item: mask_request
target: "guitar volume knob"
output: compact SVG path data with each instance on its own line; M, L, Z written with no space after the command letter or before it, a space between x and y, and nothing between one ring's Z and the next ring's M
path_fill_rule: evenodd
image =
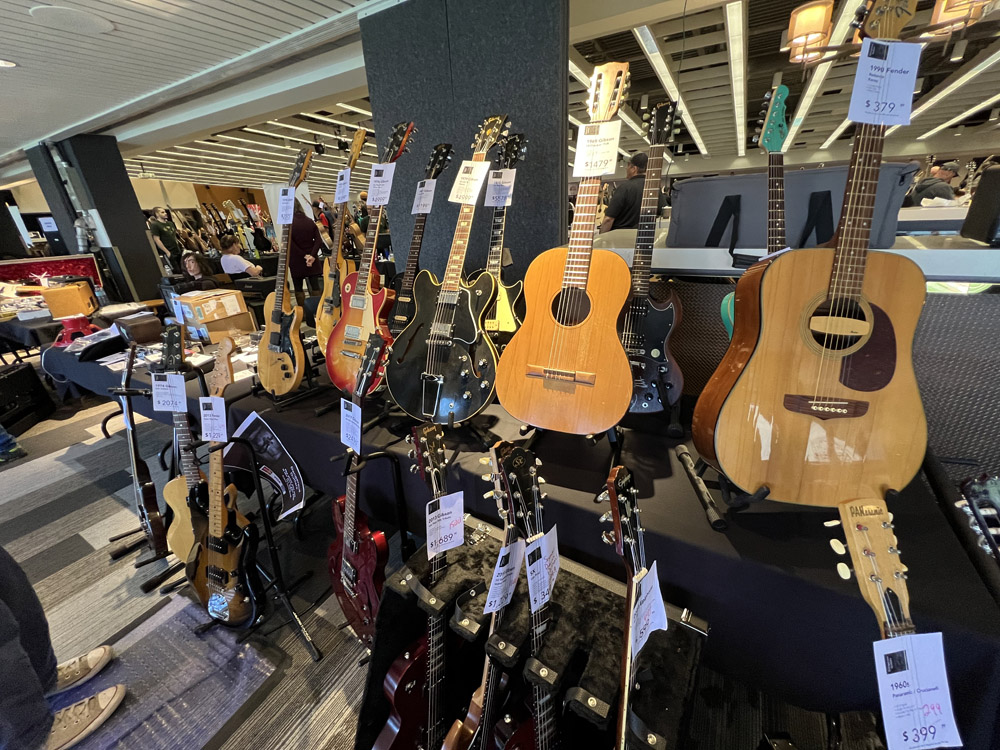
M463 394L462 398L465 400L471 400L472 396L471 392L466 390Z

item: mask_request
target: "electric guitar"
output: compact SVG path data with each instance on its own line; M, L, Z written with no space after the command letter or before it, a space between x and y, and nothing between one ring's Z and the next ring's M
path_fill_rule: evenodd
M678 404L683 386L683 375L669 352L669 339L680 322L682 311L679 299L672 289L665 301L656 301L649 296L649 281L658 212L664 150L672 133L675 107L668 101L655 105L650 111L648 163L645 176L636 241L631 270L632 292L619 323L619 332L631 365L633 380L633 390L629 413L655 413ZM683 434L675 414L672 420L676 431Z
M1000 477L983 475L978 478L966 480L961 484L962 500L956 502L956 506L965 512L968 517L969 525L979 536L979 546L1000 565Z
M443 711L444 702L446 615L428 616L427 634L409 648L391 665L384 682L384 691L392 707L387 724L377 738L372 750L411 750L415 748L430 750L440 748L447 728ZM441 426L425 423L413 429L412 440L418 469L430 490L434 500L447 495L445 451ZM446 553L439 553L430 559L429 587L437 584L447 568Z
M220 443L211 443L219 449L209 452L208 517L207 528L191 551L186 563L186 575L202 604L213 619L229 627L251 626L260 616L263 604L263 593L257 573L256 556L258 541L258 528L237 510L236 503L237 490L234 485L225 485L223 454ZM208 377L212 396L223 397L226 386L234 380L231 358L235 345L227 336L220 343L214 368Z
M766 485L771 499L799 504L835 506L846 498L881 497L887 490L905 487L920 467L926 448L926 422L912 363L912 340L925 296L925 280L917 264L899 255L869 251L869 238L885 125L858 124L836 247L790 251L758 262L744 273L736 286L734 335L728 351L699 399L694 412L693 433L699 455L724 473L736 486L751 494ZM908 19L878 0L871 11L883 30L899 29Z
M239 210L233 201L227 199L223 202L223 206L229 213L229 218L227 224L230 228L231 232L237 237L241 248L249 254L254 250L244 230L248 223L240 218Z
M497 293L495 302L487 309L482 328L492 339L498 350L502 350L521 323L515 308L522 294L523 282L518 280L511 285L504 284L502 278L502 264L507 206L498 206L493 208L493 218L490 245L486 268L473 274L471 278L473 282L481 274L491 274L496 281ZM496 159L497 169L514 169L518 161L523 160L527 149L527 140L523 134L510 134L502 140Z
M333 250L333 257L324 260L324 284L321 302L316 314L316 329L317 339L321 350L325 352L330 335L342 312L341 281L357 269L355 262L347 258L344 249L345 244L353 241L354 236L348 229L351 223L348 201L337 205L339 213L336 227L330 227ZM354 134L346 166L353 171L361 155L367 135L367 130L360 128Z
M616 331L616 321L629 293L630 275L625 260L611 251L593 249L594 225L601 185L601 177L584 177L580 183L568 248L557 248L542 253L530 264L525 279L526 314L524 322L505 349L497 371L497 393L501 404L516 420L545 429L578 434L602 433L614 426L628 410L632 392L631 366ZM628 63L611 63L596 67L590 87L589 111L592 124L613 119L628 89Z
M375 252L379 229L385 209L385 205L376 207L369 223L365 245L357 272L347 276L343 283L342 294L343 305L342 314L331 333L326 350L326 366L331 382L344 393L353 392L367 340L373 332L378 332L388 344L393 341L387 323L387 316L393 304L394 292L381 284L380 275L375 266ZM413 122L401 122L394 127L382 155L381 164L394 163L406 151L414 130ZM380 366L371 381L368 394L382 386L383 370ZM380 168L376 164L373 168L373 175Z
M300 331L303 311L300 306L292 304L288 289L287 276L287 265L290 228L290 224L282 226L276 275L275 291L269 294L264 303L263 314L265 326L263 335L258 346L257 376L263 389L275 396L286 395L299 387L303 378L306 366ZM288 187L295 188L305 180L313 155L312 150L307 148L300 151L288 182Z
M493 397L497 355L493 342L483 334L483 316L496 295L496 282L492 275L482 274L470 285L463 280L462 274L475 208L475 204L464 204L461 208L443 280L439 283L426 269L419 273L414 283L415 313L413 319L393 343L386 365L386 382L393 399L402 410L415 419L444 424L460 423L476 415L487 406ZM487 153L505 133L508 123L504 115L485 119L473 144L473 161L485 161Z
M404 273L395 277L400 280L389 326L393 338L397 337L413 318L416 308L413 296L414 281L419 270L419 259L427 217L428 213L417 213L414 218L414 227ZM443 143L435 147L425 171L425 180L436 180L448 165L452 157L453 151L451 144ZM418 186L418 190L424 185L422 181Z
M375 622L385 577L385 567L388 557L388 543L382 531L370 531L367 517L357 507L360 472L354 471L348 474L345 495L338 498L333 505L333 514L338 536L328 549L329 572L334 590L345 617L359 639L367 646L371 646L375 630ZM361 410L367 390L381 359L384 342L379 333L372 333L369 338L352 400L354 407ZM356 470L358 459L352 452L349 458L351 468Z

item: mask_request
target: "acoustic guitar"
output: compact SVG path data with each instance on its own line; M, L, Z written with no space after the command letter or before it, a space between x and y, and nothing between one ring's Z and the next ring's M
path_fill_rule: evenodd
M925 279L916 264L901 255L869 251L869 236L886 126L859 123L855 135L836 247L792 251L762 260L747 270L736 285L734 337L723 359L696 404L693 423L694 442L701 456L749 494L767 485L770 499L809 505L834 506L848 498L883 496L887 490L905 487L919 469L926 447L926 422L912 363L912 341L925 296ZM890 9L878 15L883 31L900 28L906 19Z
M256 566L258 539L257 527L238 511L236 503L237 488L225 483L222 449L209 452L208 517L207 527L191 551L186 563L186 575L202 604L213 619L222 624L233 628L253 625L262 613L264 598ZM212 396L223 397L226 386L234 380L231 358L235 345L227 336L220 343L214 369L208 378ZM221 443L212 443L211 447L219 447Z
M275 289L265 300L263 311L265 326L258 348L257 376L263 389L275 396L286 395L299 387L304 376L306 364L300 333L303 310L299 305L292 305L288 289L287 274L290 228L289 224L282 226L278 255ZM307 148L300 150L288 182L288 187L295 188L305 180L314 152Z
M380 275L375 265L375 253L379 229L385 209L383 204L375 209L369 222L365 245L357 272L347 276L342 287L343 311L328 340L326 351L326 368L331 381L342 392L351 393L354 388L367 342L372 333L378 332L388 344L393 341L387 323L387 317L395 298L392 290L382 285ZM406 151L414 130L413 122L401 122L395 126L382 153L381 164L395 163ZM371 381L368 394L382 386L383 369L380 365ZM373 169L373 174L379 170L377 164Z
M498 366L496 387L500 403L515 419L541 428L576 434L601 433L613 427L628 410L632 392L631 366L617 334L616 322L630 290L630 273L624 260L613 252L593 249L594 230L602 178L585 176L580 183L569 246L545 251L530 264L525 279L526 314L524 322L505 349ZM628 64L611 63L596 67L590 87L589 111L592 124L607 121L614 117L628 89Z
M349 243L357 243L359 250L364 238L357 238L349 229L356 226L350 216L349 201L337 204L338 216L336 227L329 227L332 234L333 256L324 260L324 284L321 301L316 314L316 329L317 339L321 350L325 352L330 335L342 312L341 281L357 269L356 261L348 258L344 247ZM353 171L361 155L367 135L367 130L360 128L354 134L346 167Z

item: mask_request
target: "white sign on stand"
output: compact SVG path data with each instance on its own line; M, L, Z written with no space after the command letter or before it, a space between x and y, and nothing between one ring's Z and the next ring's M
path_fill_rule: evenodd
M638 655L648 639L650 634L655 630L667 630L668 622L665 608L659 586L659 582L655 560L652 565L642 576L637 583L638 588L631 616L631 635L633 656Z
M350 198L350 188L351 172L350 168L345 168L338 173L335 195L335 203L340 204L347 203Z
M341 398L341 442L357 455L361 455L361 407L356 405L350 400Z
M288 225L292 223L294 211L295 195L295 188L290 186L281 188L279 199L279 207L277 221L278 225Z
M578 133L573 173L574 177L595 177L615 173L622 120L616 119L607 122L583 125L578 128Z
M853 87L848 116L853 122L886 125L908 125L910 121L914 87L922 48L920 44L903 42L887 42L868 38L864 40Z
M517 539L512 545L501 548L496 564L484 608L484 614L492 613L506 606L511 600L515 591L525 551L525 544L523 539Z
M557 527L553 526L544 536L538 537L528 543L526 550L527 574L531 611L536 612L550 599L559 571L559 561Z
M201 421L201 440L225 443L228 439L225 400L221 397L200 397L199 402Z
M464 545L464 498L462 490L430 501L426 507L426 535L428 551L428 559L433 558L436 554Z
M486 196L484 204L487 207L507 207L511 206L514 182L516 173L516 169L491 170L487 184Z
M421 214L429 214L432 209L436 183L436 179L427 179L418 183L418 185L411 211L412 215Z
M366 202L371 207L383 206L388 204L394 175L395 163L378 164L372 167Z
M449 196L449 202L467 205L473 205L477 202L483 182L491 165L485 161L464 160L460 166Z
M152 398L154 411L173 412L187 412L186 391L184 376L179 373L153 373L152 378Z

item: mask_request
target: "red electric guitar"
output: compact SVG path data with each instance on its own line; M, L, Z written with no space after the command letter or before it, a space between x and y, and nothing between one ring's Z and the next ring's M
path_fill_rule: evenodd
M338 536L328 549L328 566L333 588L345 617L357 636L369 648L374 636L375 622L385 577L385 567L388 556L388 543L382 531L370 531L366 515L357 510L357 495L360 472L354 471L347 476L346 493L333 504L333 514ZM381 359L384 341L377 332L370 335L352 400L355 409L360 409L369 386ZM352 469L356 469L358 458L352 453L349 458Z
M379 229L385 209L384 205L376 208L370 217L365 246L357 271L347 276L342 287L342 313L328 340L326 350L326 367L332 383L343 392L353 392L367 341L372 333L378 332L388 344L393 340L386 320L395 296L391 289L382 285L379 272L375 267L375 252ZM414 129L413 122L402 122L394 128L383 152L381 164L393 164L406 150ZM381 387L383 374L381 365L373 375L367 394ZM379 165L374 165L372 174L377 176Z

